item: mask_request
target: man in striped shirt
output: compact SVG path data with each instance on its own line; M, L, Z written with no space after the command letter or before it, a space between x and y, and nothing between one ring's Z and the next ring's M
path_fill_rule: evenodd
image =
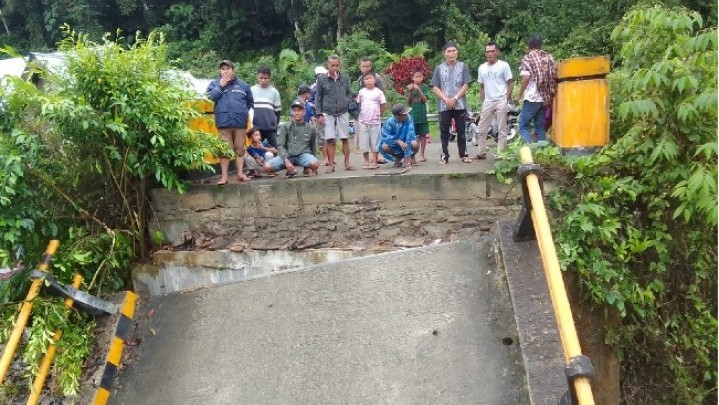
M259 67L257 70L257 84L252 86L251 90L254 100L254 107L253 126L259 130L263 140L266 138L272 147L277 147L277 130L280 119L281 111L281 100L280 95L276 88L270 84L271 70L267 67Z

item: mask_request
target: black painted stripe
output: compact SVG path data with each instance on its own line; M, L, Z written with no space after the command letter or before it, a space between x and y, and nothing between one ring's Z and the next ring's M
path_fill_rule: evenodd
M100 384L100 387L110 391L114 381L114 379L117 373L117 366L116 366L108 362L107 361Z
M129 335L132 324L132 319L123 314L120 314L118 324L116 329L115 336L124 341L126 340Z

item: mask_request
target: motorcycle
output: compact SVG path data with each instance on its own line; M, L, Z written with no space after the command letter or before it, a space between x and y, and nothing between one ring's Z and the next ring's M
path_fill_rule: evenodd
M520 109L519 107L512 104L508 104L507 117L507 144L518 138L518 120ZM480 117L480 113L470 113L471 118L467 122L467 126L466 131L467 135L467 142L472 142L474 146L478 146L477 137L477 133ZM498 127L498 121L496 115L492 119L489 130L488 129L487 139L493 139L495 143L498 141L499 132Z

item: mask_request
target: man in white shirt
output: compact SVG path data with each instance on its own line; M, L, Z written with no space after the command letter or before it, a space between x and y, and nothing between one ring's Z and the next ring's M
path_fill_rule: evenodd
M477 128L478 144L478 153L475 157L479 159L486 159L486 148L487 135L493 119L496 115L498 126L497 153L506 148L508 129L507 125L508 103L511 99L513 86L511 69L507 62L498 59L499 53L499 48L496 42L492 41L485 46L486 62L478 67L478 80L480 88L480 98L483 102L479 124Z

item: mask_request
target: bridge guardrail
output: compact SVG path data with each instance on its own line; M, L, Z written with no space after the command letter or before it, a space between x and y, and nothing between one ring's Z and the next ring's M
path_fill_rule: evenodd
M590 357L582 355L569 301L564 284L544 203L540 176L541 170L539 166L534 164L530 149L525 146L520 149L521 164L519 172L523 195L523 206L518 219L515 224L513 238L517 242L537 239L539 249L557 323L566 362L565 373L568 380L569 390L560 400L559 404L586 405L594 405L594 401L591 386L591 379L594 375Z

